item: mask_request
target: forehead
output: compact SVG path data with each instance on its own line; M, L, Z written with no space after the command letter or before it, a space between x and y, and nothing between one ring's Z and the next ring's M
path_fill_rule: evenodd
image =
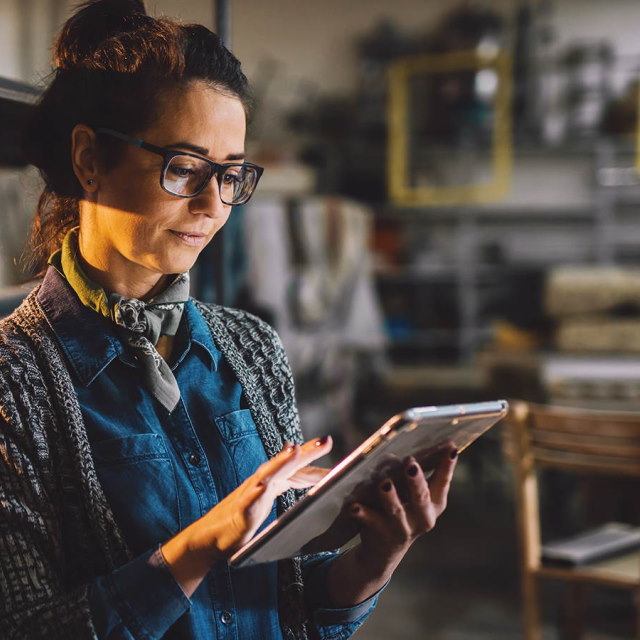
M208 149L211 157L223 155L243 153L246 130L246 117L244 107L239 98L223 92L203 82L192 82L185 87L164 93L159 99L155 121L139 136L162 147L180 142L187 142Z

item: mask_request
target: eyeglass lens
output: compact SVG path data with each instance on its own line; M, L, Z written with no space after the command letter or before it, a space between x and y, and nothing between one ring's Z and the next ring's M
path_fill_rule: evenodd
M210 178L212 169L209 164L195 157L183 155L177 155L170 160L163 175L163 186L168 192L180 196L192 196L199 192L206 184ZM253 167L239 164L226 167L218 181L221 200L226 204L242 204L250 197L257 183L257 173Z

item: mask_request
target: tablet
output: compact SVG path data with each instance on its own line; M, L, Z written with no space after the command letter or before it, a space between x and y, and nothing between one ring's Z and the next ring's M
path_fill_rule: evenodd
M454 446L460 453L498 421L507 414L508 403L504 400L442 406L417 407L409 409L391 418L337 465L301 499L292 507L260 532L231 557L230 564L239 567L287 558L306 553L336 548L336 537L332 535L330 527L341 513L346 500L354 500L370 485L387 477L393 477L402 467L403 460L409 456L416 456L426 474L431 470L444 450Z

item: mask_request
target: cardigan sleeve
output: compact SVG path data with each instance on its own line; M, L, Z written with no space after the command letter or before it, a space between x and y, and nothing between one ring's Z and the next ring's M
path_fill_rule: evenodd
M4 380L0 379L0 619L6 638L47 638L51 640L73 637L80 639L96 637L90 617L86 586L65 590L60 563L62 530L55 511L55 499L45 487L45 479L49 474L51 456L46 442L34 438L20 418L15 401Z

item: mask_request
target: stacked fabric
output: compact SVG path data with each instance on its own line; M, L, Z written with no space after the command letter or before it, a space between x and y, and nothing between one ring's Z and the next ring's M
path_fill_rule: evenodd
M547 312L557 320L556 345L558 349L565 351L608 352L640 352L640 269L618 267L572 266L553 269L550 273L547 282L545 304Z

